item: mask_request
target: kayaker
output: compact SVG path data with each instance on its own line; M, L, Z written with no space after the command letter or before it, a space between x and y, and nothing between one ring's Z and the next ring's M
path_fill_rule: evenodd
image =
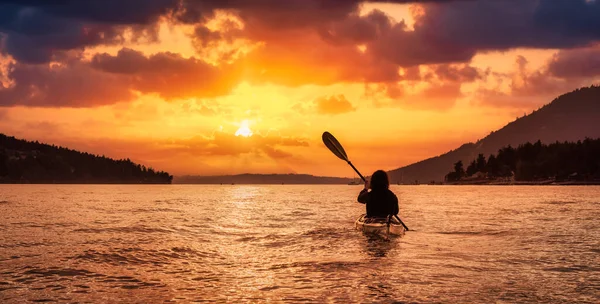
M397 196L389 189L389 179L387 173L382 170L378 170L372 174L370 182L366 180L364 189L360 193L357 200L361 203L366 204L366 217L386 217L389 215L397 215L399 211ZM370 187L371 191L368 190Z

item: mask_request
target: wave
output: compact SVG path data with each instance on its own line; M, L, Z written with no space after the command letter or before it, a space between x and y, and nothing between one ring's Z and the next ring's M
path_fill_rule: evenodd
M499 236L510 235L514 234L512 231L508 230L495 230L491 231L442 231L436 232L437 234L448 235L462 235L481 236Z
M309 230L301 234L304 237L310 237L314 240L315 239L332 239L341 238L347 236L349 231L354 231L353 229L347 228L317 228Z
M84 228L74 229L73 232L91 233L95 234L112 233L173 233L174 231L169 229L153 227L143 226L125 226L121 227L117 227L97 228Z
M107 275L91 271L86 269L74 268L48 267L41 267L25 266L17 272L3 273L8 280L10 275L11 282L0 282L0 290L17 289L32 285L36 288L26 287L32 290L44 290L55 291L65 289L69 289L74 293L87 293L91 286L97 283L108 284L112 287L118 287L126 289L152 288L157 287L164 287L165 285L159 282L146 282L140 279L130 276L121 276ZM52 284L42 284L43 287L36 287L45 282L52 282ZM76 288L80 290L72 290Z
M197 259L214 258L219 255L215 252L203 252L187 247L174 247L170 249L154 250L147 250L140 248L120 248L107 251L91 250L87 250L80 254L70 257L73 260L86 261L101 264L108 264L116 266L131 265L145 265L162 266L170 264L177 260L181 260L188 261Z
M273 265L268 269L273 270L277 270L293 268L299 268L304 269L300 271L303 271L334 272L346 270L352 270L363 265L364 264L360 262L350 261L330 261L326 262L308 261L303 262L294 262L290 263L276 264Z
M550 202L544 202L543 204L558 205L562 205L577 204L581 202L569 201L548 201Z
M166 212L183 213L185 213L181 210L170 208L138 208L136 209L132 209L131 212L138 213L149 213L158 212L162 213Z

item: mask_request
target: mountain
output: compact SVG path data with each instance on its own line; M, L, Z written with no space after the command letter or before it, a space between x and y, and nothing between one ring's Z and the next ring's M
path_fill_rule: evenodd
M170 184L173 177L166 172L158 171L132 162L128 159L122 160L115 160L102 156L98 156L61 147L18 139L0 133L0 183L62 183L85 184L92 183L105 184L109 183L132 184L144 183L151 184Z
M519 118L475 143L467 143L456 149L439 156L424 160L408 166L393 170L388 172L392 183L413 183L417 180L421 183L427 183L431 181L443 181L446 174L453 169L453 164L461 159L465 166L480 153L486 156L497 152L502 147L510 145L515 147L526 142L535 142L539 140L543 143L561 142L565 141L574 142L588 138L600 138L600 86L590 86L592 87L581 88L569 93L560 96L548 104L526 116Z
M354 180L349 178L328 177L316 176L304 174L240 174L238 175L204 176L176 176L173 182L177 184L348 184Z

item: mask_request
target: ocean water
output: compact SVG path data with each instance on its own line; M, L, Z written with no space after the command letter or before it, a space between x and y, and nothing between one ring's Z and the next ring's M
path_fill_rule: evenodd
M252 302L289 303L295 302L330 303L600 303L600 187L452 186L393 186L392 190L400 197L401 218L412 229L400 238L385 239L369 237L354 229L353 222L364 210L364 205L354 202L361 186L225 185L221 186L189 185L152 186L124 185L1 185L0 190L0 303L47 302L72 303L140 303L205 302L238 303Z

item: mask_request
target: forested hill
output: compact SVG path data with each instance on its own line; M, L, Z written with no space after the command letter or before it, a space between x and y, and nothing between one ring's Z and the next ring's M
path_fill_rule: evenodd
M467 166L461 162L455 163L454 170L446 175L446 181L451 182L494 182L510 180L523 181L575 182L573 181L600 183L600 139L587 139L582 141L572 142L557 142L547 145L538 141L534 143L526 143L514 148L510 146L504 147L496 154L492 154L486 159L482 153Z
M61 147L22 140L7 136L0 133L0 183L61 183L114 184L118 183L129 184L143 183L148 184L166 184L171 183L173 177L166 172L158 171L132 162L128 159L124 160L115 160L102 156L98 156Z
M521 144L540 141L547 144L557 142L575 142L587 138L600 138L600 86L593 86L576 90L558 97L550 103L528 115L520 118L510 123L501 129L474 143L468 143L450 152L401 168L389 171L391 182L414 183L416 179L421 183L427 183L431 181L443 181L446 174L453 169L454 163L460 160L466 165L480 153L486 156L497 153L500 148L510 145L516 147Z

